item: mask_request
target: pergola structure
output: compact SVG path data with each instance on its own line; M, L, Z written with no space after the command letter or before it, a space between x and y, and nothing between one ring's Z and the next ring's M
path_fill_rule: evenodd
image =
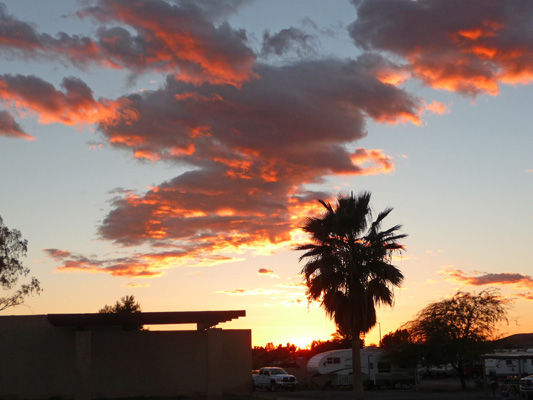
M92 327L117 326L131 327L145 325L176 324L196 324L199 331L213 327L221 323L230 321L237 318L246 316L246 310L232 310L228 311L209 311L167 312L147 312L125 313L96 313L74 314L48 314L47 318L50 323L57 327L71 327L82 330Z
M211 329L222 323L246 316L246 310L230 310L226 311L206 311L62 314L7 316L0 316L0 398L72 398L76 400L89 400L93 398L169 398L177 395L190 396L202 395L209 399L219 399L225 394L248 395L250 390L251 350L251 329ZM157 325L196 324L196 330L137 330L144 325ZM231 374L222 373L230 370Z

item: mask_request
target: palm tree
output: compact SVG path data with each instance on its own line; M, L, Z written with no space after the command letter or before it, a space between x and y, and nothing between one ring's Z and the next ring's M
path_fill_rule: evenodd
M399 287L403 279L401 271L391 263L393 253L405 249L399 242L408 235L396 233L402 226L398 225L386 230L381 230L382 221L390 214L393 208L387 208L379 214L373 222L370 204L370 193L364 192L356 196L339 196L335 207L324 201L318 200L326 210L321 217L307 217L303 230L310 235L310 243L301 245L295 249L306 251L299 259L307 261L302 270L307 284L307 296L310 301L320 301L328 316L333 319L339 329L349 335L352 340L352 359L354 394L355 399L364 399L360 357L360 338L376 324L376 305L393 305L393 286Z

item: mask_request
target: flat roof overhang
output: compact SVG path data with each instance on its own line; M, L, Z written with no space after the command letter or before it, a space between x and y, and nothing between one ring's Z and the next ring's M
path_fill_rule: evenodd
M74 314L48 314L47 318L50 323L56 327L70 327L78 329L91 328L89 327L122 326L156 325L165 324L197 324L197 330L203 330L213 327L220 323L227 322L237 318L246 316L246 310L231 310L229 311L197 311L175 312L148 312L126 313L96 313Z
M533 352L518 352L514 353L505 353L485 354L481 355L481 358L488 359L533 359Z

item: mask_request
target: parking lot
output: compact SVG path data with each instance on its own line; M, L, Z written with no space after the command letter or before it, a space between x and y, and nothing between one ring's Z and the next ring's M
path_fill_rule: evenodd
M414 388L410 388L386 390L369 390L365 391L367 400L473 400L487 400L495 398L501 398L499 391L494 396L490 388L485 395L483 389L475 389L472 381L467 391L461 390L458 379L448 378L449 379L424 380ZM272 393L267 391L258 391L254 392L253 398L259 399L294 400L324 400L328 399L337 400L345 400L352 399L354 394L349 390L300 390L292 392L280 391Z
M452 391L432 392L412 390L375 390L366 392L366 399L369 400L433 400L475 400L494 399L492 393L488 393L484 395L483 391ZM353 394L349 391L297 391L295 392L281 392L271 393L267 392L255 393L253 397L257 399L296 400L294 399L305 400L324 400L328 399L337 400L344 400L353 399ZM499 395L495 398L501 398Z

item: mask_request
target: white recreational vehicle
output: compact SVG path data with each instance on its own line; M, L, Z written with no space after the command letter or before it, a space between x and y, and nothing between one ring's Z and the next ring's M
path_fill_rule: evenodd
M403 367L393 364L384 357L384 351L374 346L369 346L361 350L361 367L366 387L381 386L393 386L397 384L415 385L416 381L416 368ZM307 366L308 371L316 376L328 376L329 380L327 382L333 386L350 386L353 384L352 369L352 353L351 349L343 349L339 350L333 350L318 354L309 359Z
M483 355L484 360L485 372L487 376L499 377L522 376L533 374L533 349L529 349L525 351L510 350L497 352Z

